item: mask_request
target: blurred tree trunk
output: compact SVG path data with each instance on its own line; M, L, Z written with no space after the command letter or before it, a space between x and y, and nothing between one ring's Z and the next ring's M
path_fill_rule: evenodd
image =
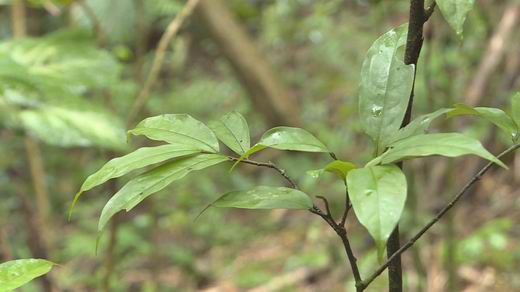
M216 43L224 57L229 61L235 72L237 77L249 94L256 109L262 113L267 120L266 122L271 126L283 124L290 125L299 125L299 103L292 91L283 84L255 46L254 42L240 26L221 0L202 0L197 7L196 12L202 24L207 31L211 39Z

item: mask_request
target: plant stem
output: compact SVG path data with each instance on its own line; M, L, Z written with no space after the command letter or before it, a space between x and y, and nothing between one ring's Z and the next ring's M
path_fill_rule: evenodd
M436 216L422 228L405 244L398 250L393 254L373 273L362 283L362 287L365 288L373 281L389 266L391 261L398 257L405 251L411 247L415 242L445 215L460 199L491 167L494 163L489 161L485 166L472 177L465 185L452 199L442 210L438 212ZM510 153L511 153L520 148L520 144L515 144L497 156L499 159Z

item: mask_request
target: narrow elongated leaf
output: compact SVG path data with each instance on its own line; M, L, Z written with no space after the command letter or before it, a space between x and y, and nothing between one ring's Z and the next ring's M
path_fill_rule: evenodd
M384 150L383 139L394 134L399 128L404 117L413 83L414 73L414 69L413 65L405 65L401 59L397 55L399 48L405 44L407 33L407 25L403 25L386 33L376 40L370 48L364 60L361 72L361 79L359 93L359 111L363 128L366 133L371 137L374 142L376 150L378 154Z
M520 132L520 92L519 92L514 95L513 96L511 100L511 105L512 111L511 109L512 115L512 117L516 124Z
M101 231L110 218L119 211L123 210L129 211L148 196L163 189L174 181L181 179L191 172L196 170L200 170L228 160L226 156L215 154L203 154L199 155L178 159L155 168L140 175L130 181L121 188L108 202L103 209L99 221L98 227Z
M387 164L406 159L417 157L436 155L440 155L450 157L454 157L471 154L476 155L493 162L507 169L507 166L486 150L478 140L458 133L436 133L434 134L426 134L414 136L401 140L393 144L392 147L381 156L381 164Z
M424 134L429 127L432 121L437 118L451 111L452 109L442 108L434 112L420 116L415 119L410 123L406 126L398 130L394 135L384 139L383 145L390 146L397 141L416 135L420 134Z
M185 145L171 144L169 145L163 145L155 147L146 147L140 148L133 152L124 156L112 159L96 172L88 177L82 185L79 192L76 195L70 209L71 211L82 193L95 187L113 178L116 178L124 175L134 170L171 159L184 156L192 155L201 152L201 150L185 149Z
M375 166L356 169L349 172L347 176L347 183L349 195L355 214L359 221L369 232L376 244L380 260L384 254L385 244L388 238L398 223L404 208L407 195L407 186L406 177L398 167L394 165L387 165L385 166Z
M287 127L276 127L269 130L263 134L259 142L257 143L246 152L240 158L233 166L233 168L242 160L259 151L269 147L281 150L287 150L307 152L330 152L326 146L313 135L307 131L299 128Z
M233 208L258 209L307 209L312 208L313 204L312 201L308 195L298 190L284 187L258 186L249 190L228 192L219 198L213 203L211 205L216 207Z
M0 291L11 291L26 284L32 280L49 272L54 264L49 261L41 259L21 259L10 261L0 264Z
M209 127L213 130L218 138L227 146L236 153L241 155L245 153L250 147L250 137L249 128L246 120L240 113L236 112L230 112L222 117L217 121L209 122Z
M448 116L451 117L463 115L474 115L482 118L494 124L509 135L511 136L515 135L517 131L517 127L515 123L511 117L502 110L497 108L481 107L477 107L473 108L463 104L456 104L453 110L448 113Z
M462 35L463 31L463 26L467 16L468 12L473 8L475 0L437 0L436 2L441 12L448 23L457 34L458 35Z
M193 149L193 148L215 153L219 151L218 141L214 133L206 125L186 114L166 114L145 119L138 124L135 129L128 131L129 134L138 135L143 135L154 140L164 141L173 144L179 144L186 145Z

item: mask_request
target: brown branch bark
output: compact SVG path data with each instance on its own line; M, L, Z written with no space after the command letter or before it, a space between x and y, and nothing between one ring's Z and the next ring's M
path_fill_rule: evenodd
M267 62L255 45L254 42L240 26L221 0L202 0L196 11L202 24L212 40L216 43L224 57L228 60L235 72L237 77L250 96L253 104L265 117L267 122L270 126L281 125L299 125L299 110L298 101L295 96L280 80L275 72Z

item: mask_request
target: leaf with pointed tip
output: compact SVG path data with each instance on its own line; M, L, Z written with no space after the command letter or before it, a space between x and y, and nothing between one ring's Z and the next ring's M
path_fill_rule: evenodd
M363 63L361 71L361 78L359 92L359 110L362 126L366 134L370 136L374 143L377 155L381 153L385 147L382 143L384 138L393 135L399 129L405 114L411 90L413 85L414 71L414 65L405 65L403 61L398 56L398 49L404 45L406 41L408 25L402 25L397 28L391 30L383 35L375 41L368 51Z
M349 195L355 214L359 221L369 232L376 244L378 252L378 256L381 260L385 249L385 244L390 235L398 223L404 208L407 195L407 185L406 178L401 169L394 165L387 165L383 166L375 166L356 169L349 172L347 176L347 184Z
M217 153L219 149L218 141L214 133L203 123L186 114L166 114L148 118L142 121L132 130L128 131L128 135L143 135L153 140L164 141L171 144L177 144L186 145L187 148L204 150L208 152Z
M26 284L32 280L49 272L54 264L49 261L41 259L21 259L5 262L0 265L0 291L11 291Z
M384 145L389 146L398 141L412 136L420 134L424 134L429 127L432 121L437 118L451 111L451 109L442 108L434 112L420 116L415 119L406 126L400 129L392 136L390 136L386 139L384 139Z
M96 172L88 177L82 185L79 192L77 193L69 210L69 217L74 206L82 193L91 189L113 178L120 177L134 170L171 159L195 154L201 152L201 150L187 149L185 145L171 144L154 147L146 147L140 148L133 152L124 156L112 159Z
M228 160L226 156L215 154L203 154L195 156L191 156L174 160L150 170L138 176L127 183L112 197L104 207L99 220L98 229L101 231L112 216L123 209L129 211L148 196L161 190L173 182L184 177L192 171L199 170L209 167Z
M473 108L469 106L462 104L456 104L453 110L448 113L448 117L451 117L463 115L472 115L480 117L494 124L509 135L514 136L517 131L517 127L515 123L511 117L502 110L497 108L483 107L477 107Z
M233 165L232 169L241 161L247 158L251 155L259 151L269 147L281 150L287 150L307 152L330 152L326 146L313 135L304 129L291 127L275 127L264 133L258 143L257 143L242 155L237 162Z
M461 36L463 32L463 26L466 19L467 15L472 9L474 5L475 0L435 0L443 16L451 27L457 34L457 35Z
M512 117L516 124L519 132L520 132L520 92L519 92L514 95L513 95L511 99Z
M313 204L312 201L308 195L298 190L290 188L282 187L258 186L249 190L228 192L212 203L211 206L225 208L265 209L307 209L312 208Z
M413 136L399 141L393 144L392 147L380 156L381 164L387 164L411 158L435 155L440 155L450 157L456 157L471 154L476 155L493 162L507 169L507 166L486 150L478 140L459 133L437 133L433 134L426 134Z
M208 125L218 138L220 140L227 146L236 153L241 155L245 153L250 147L250 136L249 129L246 119L239 113L234 111L225 115L218 120L209 123Z

